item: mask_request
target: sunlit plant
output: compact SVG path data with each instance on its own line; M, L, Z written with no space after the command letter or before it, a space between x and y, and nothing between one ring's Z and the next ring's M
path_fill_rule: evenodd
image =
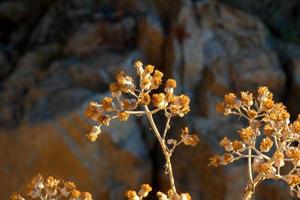
M152 132L159 142L162 152L165 158L165 172L168 176L170 184L170 190L165 194L160 192L156 193L159 200L182 200L191 199L189 194L185 193L179 194L176 188L172 167L171 158L176 147L182 144L194 146L198 143L199 139L196 135L190 133L187 127L183 128L179 139L172 138L168 132L170 128L170 123L172 118L177 116L182 117L190 111L190 101L189 97L183 94L178 96L174 92L177 82L173 79L167 79L164 85L163 92L156 92L162 84L163 73L156 69L151 65L144 66L139 60L134 65L136 69L137 78L135 79L122 71L116 75L116 82L110 85L111 96L105 98L99 102L91 102L85 111L85 115L90 119L98 123L98 125L94 126L91 131L87 136L90 141L95 141L101 133L102 126L109 126L112 120L117 119L121 121L127 121L130 116L146 116L151 127ZM148 196L148 193L153 189L147 184L143 184L138 192L131 190L126 192L127 198L131 200L138 200ZM163 112L166 119L164 129L160 131L152 115Z
M224 136L219 145L224 148L225 153L221 155L215 155L210 158L210 165L216 166L229 164L237 160L246 159L247 163L249 180L243 196L243 200L251 200L258 184L267 179L282 180L286 182L290 188L290 195L300 198L300 114L294 122L290 122L290 115L283 104L274 102L273 95L267 87L260 87L256 98L251 92L241 92L239 97L233 93L225 94L224 101L216 105L216 110L226 116L233 115L246 119L247 126L237 131L239 139L232 140ZM176 148L181 144L195 146L199 141L198 135L191 134L187 127L182 129L179 138L174 138L169 132L172 117L184 117L190 110L190 98L183 94L175 95L176 81L168 78L163 85L163 73L156 69L151 65L144 65L138 60L134 65L136 69L137 77L133 78L122 71L116 75L116 82L110 85L111 96L105 97L99 102L91 101L85 111L85 116L97 123L87 135L89 141L94 142L101 134L102 126L109 126L114 119L126 122L130 116L145 116L148 120L153 134L158 141L165 159L165 174L169 177L170 188L166 193L159 191L156 195L159 200L191 200L191 196L187 193L179 193L176 188L171 159ZM43 200L58 200L62 199L75 200L93 200L92 195L87 192L80 192L72 182L65 182L57 178L49 177L45 178L38 174L30 181L24 194L13 193L10 200L28 200L32 199ZM124 194L128 200L141 200L148 196L153 188L148 184L141 184L139 191L129 190ZM159 112L165 115L165 125L163 129L159 130L153 116Z
M290 123L290 115L283 104L274 102L273 95L267 87L260 87L256 99L253 94L248 92L241 92L239 97L233 93L229 93L224 96L224 101L216 105L217 111L222 113L226 116L233 115L247 119L247 126L236 132L239 136L240 140L231 140L225 137L221 140L220 144L224 149L226 153L222 155L216 155L210 158L210 165L216 166L229 164L240 159L247 159L248 163L248 170L249 180L243 198L245 200L251 199L257 185L264 180L268 179L281 180L285 181L289 186L291 195L300 198L300 114L294 122Z
M90 193L86 192L81 192L77 189L75 184L72 182L64 182L64 181L54 177L50 176L46 178L39 174L32 178L32 180L27 184L26 191L22 195L18 193L13 193L15 194L11 195L10 200L93 200L92 196Z

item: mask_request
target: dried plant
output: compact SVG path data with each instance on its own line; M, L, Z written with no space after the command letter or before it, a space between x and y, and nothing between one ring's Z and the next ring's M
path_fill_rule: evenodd
M128 190L125 195L128 199L129 200L141 200L146 197L148 196L149 192L153 191L152 190L151 186L147 184L142 184L144 185L141 185L139 192L137 192L133 190ZM176 193L175 194L171 188L166 194L162 192L157 192L157 196L158 200L191 200L191 197L189 193L181 193L180 195Z
M285 106L281 103L275 103L273 99L273 94L269 91L267 87L260 87L258 90L258 95L255 99L252 93L242 91L239 98L233 93L226 94L223 102L216 106L217 111L222 113L226 116L231 115L236 115L247 120L248 125L237 132L241 140L229 140L226 136L221 140L220 144L226 152L224 155L216 155L210 158L210 165L216 166L229 164L237 160L244 158L248 160L248 168L249 180L243 199L247 200L251 199L257 185L264 180L268 179L281 180L285 181L289 186L291 195L300 198L300 119L300 115L292 124L290 121L290 115L287 111Z
M26 199L20 195L22 194L15 193L11 196L10 200L32 200L30 199L39 200L93 200L92 196L90 193L86 192L80 192L80 191L76 189L76 185L72 182L65 182L62 180L54 178L50 176L45 179L42 175L38 174L31 180L27 186L25 194L26 198Z
M186 199L190 199L189 195L179 195L176 189L171 161L172 154L177 146L182 144L195 146L199 140L197 136L190 133L187 127L182 130L180 139L179 140L169 137L168 132L170 128L170 119L177 116L182 117L190 111L190 100L188 96L182 94L178 96L174 94L174 90L176 87L176 81L173 79L168 79L165 84L164 92L156 93L155 91L161 86L162 82L163 73L154 69L154 66L150 65L143 66L142 62L138 61L134 63L138 77L137 80L122 71L116 76L116 82L111 84L110 85L111 97L106 97L100 102L91 102L87 108L85 114L88 118L93 120L98 123L87 136L90 141L95 141L101 132L101 126L109 126L111 121L115 119L122 121L127 121L128 117L132 115L137 116L146 116L149 122L155 136L159 143L166 162L165 167L165 173L168 175L171 188L167 196L160 191L157 195L159 199L168 199L173 200ZM126 196L130 199L142 199L147 196L151 189L150 185L142 185L141 190L137 193L134 191L128 191ZM159 131L153 117L153 115L161 111L165 114L166 121L164 130Z
M300 199L300 114L294 122L290 123L290 115L283 104L274 102L273 95L267 87L260 87L256 99L251 92L241 92L239 97L233 93L225 94L224 101L216 105L217 111L222 113L226 116L233 115L246 119L247 126L238 131L239 140L231 140L224 136L219 145L227 152L222 155L215 155L210 158L210 165L216 166L225 165L244 158L248 161L248 170L249 180L242 200L250 200L253 196L255 189L259 183L267 179L284 180L289 186L291 195ZM190 134L188 127L182 128L179 140L169 135L171 118L176 117L182 117L190 111L190 98L183 94L175 96L176 80L168 79L164 85L163 92L156 92L162 84L163 73L156 69L151 65L144 66L139 60L134 64L138 75L136 80L122 71L117 74L115 83L110 84L111 97L105 97L99 102L90 102L85 112L86 117L97 123L86 137L93 143L101 133L102 126L109 126L112 120L117 119L124 122L132 115L137 116L146 116L154 135L158 141L165 159L165 172L169 179L170 185L169 191L165 193L159 191L156 195L159 200L191 200L191 196L187 193L178 193L175 184L171 160L174 150L181 144L195 146L199 141L198 135ZM50 200L68 199L73 200L92 200L91 194L87 192L81 192L77 190L75 184L50 177L44 178L40 175L36 175L28 185L25 194L27 199ZM138 192L129 189L125 195L129 200L141 200L148 196L152 189L150 185L142 184ZM166 116L164 129L160 131L152 115L161 112ZM19 194L15 193L11 196L11 200L26 200Z

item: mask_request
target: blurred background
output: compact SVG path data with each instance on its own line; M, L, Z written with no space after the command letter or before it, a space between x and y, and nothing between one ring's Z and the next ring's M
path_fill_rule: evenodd
M84 134L89 132L92 124L84 118L83 112L89 101L98 100L107 95L109 83L113 81L116 73L122 69L131 73L135 72L132 65L136 59L155 65L166 74L164 78L175 77L179 86L177 93L187 93L192 99L190 114L183 118L171 122L172 130L175 134L185 125L201 136L201 143L196 148L180 147L174 155L173 160L177 186L181 192L190 192L194 200L239 200L248 179L245 162L240 161L228 167L208 168L208 158L213 154L222 151L217 142L226 135L234 136L241 123L237 118L226 118L216 113L214 106L227 92L244 90L255 91L258 86L266 85L275 93L276 99L285 103L293 119L300 110L300 0L262 0L140 0L0 0L0 199L7 199L12 192L21 190L34 174L52 175L75 182L81 190L92 192L96 200L117 200L124 199L123 195L125 190L130 188L137 189L141 183L149 183L154 186L154 191L168 189L168 181L163 173L163 159L158 145L151 134L146 119L131 118L127 124L114 122L95 143L88 143ZM275 200L290 199L288 189L284 183L266 182L259 187L256 196L257 200L271 199ZM159 115L157 120L163 122Z

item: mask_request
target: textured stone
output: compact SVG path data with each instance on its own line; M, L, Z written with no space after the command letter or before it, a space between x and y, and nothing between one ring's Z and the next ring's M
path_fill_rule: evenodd
M293 85L295 92L294 94L298 96L299 98L300 94L300 58L296 59L294 59L292 63L292 69L291 74L293 77Z
M300 17L298 11L300 6L299 1L292 1L270 0L247 0L243 1L233 0L221 0L221 2L225 2L229 5L234 6L259 18L263 21L269 26L272 27L272 31L277 33L282 39L289 41L299 42L299 34L300 36L299 27L299 21Z
M145 58L145 62L149 62L150 60L153 65L159 65L162 61L163 47L164 39L165 39L161 25L156 16L148 16L143 18L138 22L138 32L139 34L137 35L138 39L138 46Z
M76 107L88 95L93 91L99 92L107 90L110 82L114 80L115 74L119 72L121 68L131 73L134 71L132 64L134 60L138 58L138 54L133 52L116 53L106 52L102 50L96 51L87 58L82 60L78 57L72 56L54 60L56 55L55 50L60 51L56 46L45 46L35 51L27 53L18 63L17 68L11 76L6 79L4 92L0 96L1 103L0 108L2 111L0 114L0 124L7 126L17 123L21 120L23 116L31 121L38 121L50 119L51 117L59 115ZM65 105L63 110L56 106L59 104ZM44 109L48 107L52 109Z
M33 175L39 172L48 175L55 175L78 183L83 190L91 191L99 199L123 199L123 191L128 188L138 188L138 184L148 182L154 184L154 189L169 189L167 178L163 173L163 161L160 149L150 131L146 120L138 120L139 127L133 118L126 124L114 122L112 127L104 131L99 140L94 144L87 143L84 136L92 126L81 118L83 106L90 100L97 100L101 97L93 95L107 92L108 84L114 81L115 75L121 69L134 75L135 69L131 66L135 59L140 59L146 63L157 65L165 74L164 79L174 76L178 83L177 93L186 92L191 98L191 112L187 117L172 121L176 134L185 124L201 135L201 143L197 148L180 147L173 157L176 182L180 192L191 192L193 199L240 199L246 179L244 162L224 168L216 168L207 167L209 157L220 150L218 143L223 136L234 136L236 131L243 123L235 118L225 118L215 112L215 105L227 92L245 90L255 91L258 86L263 85L269 86L277 99L288 100L288 108L294 116L300 111L299 103L299 47L297 43L297 31L289 31L291 27L296 27L298 14L295 12L299 6L296 1L258 0L240 2L233 0L214 1L170 0L161 1L115 0L108 1L82 0L59 1L3 0L0 4L0 89L0 177L8 182L0 184L0 199L6 199L12 191L20 190L26 181ZM257 199L288 199L288 190L267 183L258 188ZM222 1L240 8L244 11L225 5ZM163 127L162 120L158 120L158 126ZM271 20L267 20L264 16L272 16ZM155 167L153 173L150 164ZM140 129L144 134L142 138Z
M180 160L179 164L174 163L177 173L178 181L184 189L187 184L195 199L241 199L243 190L246 185L246 180L234 180L233 174L238 174L237 178L242 177L246 174L243 170L237 170L234 164L229 170L223 168L219 169L213 169L203 166L208 164L208 157L220 150L218 143L223 136L234 137L236 131L244 123L232 118L228 119L215 112L215 104L223 99L224 93L244 90L255 91L258 86L266 85L278 96L284 95L286 77L281 67L275 51L269 47L266 27L257 19L249 15L219 3L206 2L192 3L187 0L181 11L179 19L182 41L178 40L174 42L175 53L174 62L177 66L175 74L178 79L183 81L185 91L189 92L193 98L191 107L192 111L186 122L197 132L202 135L201 139L208 144L201 143L204 147L195 148L190 156L182 149L174 159ZM208 192L211 188L219 191L218 193ZM210 174L211 179L207 178L205 174ZM191 166L190 171L185 165ZM197 168L200 172L193 172ZM201 160L197 155L202 155ZM207 189L205 184L210 185Z
M291 82L289 83L288 94L287 93L288 107L289 110L293 116L295 119L297 115L300 114L300 107L299 103L300 93L300 58L296 58L296 57L290 60L288 67L289 73L291 77Z
M129 120L126 124L118 122L111 123L111 129L105 129L99 138L94 144L87 141L85 134L89 132L91 127L82 117L83 109L88 103L84 103L77 111L69 112L63 117L59 117L47 122L40 123L32 125L26 124L22 124L18 127L13 129L1 129L0 134L0 146L1 158L6 157L6 159L0 159L0 175L2 179L10 180L8 184L3 182L0 185L0 199L8 199L9 194L20 189L32 176L38 173L56 176L76 182L78 186L84 190L89 191L94 195L95 199L122 199L124 194L125 190L131 187L138 187L139 184L150 180L151 169L148 155L146 148L134 119ZM100 96L94 96L90 99L97 100Z
M180 36L174 43L175 52L174 64L177 66L175 75L185 86L187 90L193 90L203 78L207 71L215 71L214 79L218 81L226 81L227 86L222 87L233 87L228 84L245 89L252 89L259 85L267 85L282 92L285 80L285 76L274 51L268 47L267 38L267 30L260 21L246 14L222 4L205 3L199 3L193 4L188 1L184 1L186 2L182 8L178 20L179 28L174 28L175 33L181 32ZM264 77L267 73L268 78ZM225 70L229 72L220 72Z
M7 59L4 54L0 53L0 64L1 68L0 75L0 81L7 77L7 76L9 73L13 68L13 67L7 60Z
M119 48L124 48L124 44L132 43L133 38L135 33L135 29L136 23L135 19L131 17L126 17L119 21L113 23L111 22L101 20L95 23L86 23L82 24L68 40L66 46L66 51L70 53L82 56L89 55L94 51L104 46Z
M195 199L205 199L210 200L219 199L223 199L225 193L227 195L227 185L225 177L225 173L224 169L220 168L214 168L208 166L209 155L213 154L213 150L201 137L201 141L197 147L193 147L183 146L178 148L178 152L175 152L173 159L175 175L178 187L181 192L190 192L194 200ZM213 192L217 190L219 192Z
M204 53L203 55L204 42L207 38L207 32L201 32L203 31L199 25L193 11L192 3L188 1L182 8L178 17L178 22L177 33L177 42L178 40L181 55L176 59L181 60L176 63L177 69L177 73L182 76L181 80L182 84L188 88L193 88L198 83L202 76L199 76L204 68L205 62Z

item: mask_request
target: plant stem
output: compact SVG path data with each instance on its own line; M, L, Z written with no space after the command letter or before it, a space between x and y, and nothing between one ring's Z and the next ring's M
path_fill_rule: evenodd
M262 174L259 174L259 176L258 174L252 182L250 180L245 190L245 193L242 199L243 200L251 200L255 191L255 189L258 184L259 183L265 179Z
M166 162L168 169L169 180L170 182L171 188L174 192L176 195L177 193L174 179L172 166L171 161L171 155L168 153L170 155L166 155L165 153Z
M248 171L251 184L253 182L252 167L252 161L251 154L252 156L251 148L249 148L248 151L248 157L249 155L248 160Z
M175 194L177 194L176 189L173 173L170 157L171 157L171 155L169 151L167 146L166 146L165 142L162 138L160 132L159 132L155 123L151 112L147 106L144 106L146 113L146 115L151 126L161 146L164 156L165 156L167 169L168 174L171 188Z
M170 127L170 119L172 118L168 117L167 116L167 121L165 127L163 135L163 140L165 140L167 133L167 132Z
M142 115L146 113L143 111L126 111L126 113L136 115Z
M256 153L258 155L266 159L266 160L270 160L270 157L267 156L263 154L257 149L256 148L254 145L252 148Z

